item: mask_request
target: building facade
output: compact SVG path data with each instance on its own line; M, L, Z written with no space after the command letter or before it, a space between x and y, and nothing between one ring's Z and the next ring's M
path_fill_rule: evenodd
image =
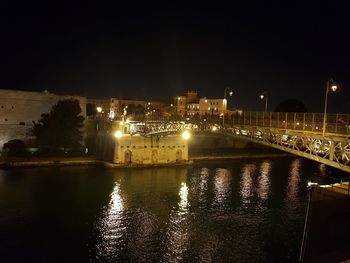
M215 99L201 98L199 101L199 114L202 115L222 115L226 113L227 107L227 100L225 99Z
M127 100L123 99L111 98L110 101L110 119L119 118L123 115L128 115L126 114L130 113L132 107L142 109L143 111L146 109L147 101L143 100Z

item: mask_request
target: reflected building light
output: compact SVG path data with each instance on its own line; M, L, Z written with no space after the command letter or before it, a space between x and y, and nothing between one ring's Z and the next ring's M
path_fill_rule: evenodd
M243 167L242 172L243 170L241 184L241 188L240 192L242 200L245 203L249 203L249 199L252 195L253 185L252 175L253 176L256 170L256 166L253 164L247 164Z
M113 191L111 195L111 199L105 211L97 224L97 229L99 230L101 237L101 241L97 244L97 254L106 257L112 257L115 252L115 246L121 242L124 233L126 228L123 222L123 215L124 207L123 200L120 193L120 186L117 182L114 187Z
M288 179L288 183L286 196L287 200L292 201L297 197L298 191L298 186L300 178L300 171L301 163L301 159L297 159L293 160L290 166L290 175Z
M232 176L229 170L220 168L216 170L215 179L215 201L219 203L223 202L225 198L226 198L230 191L230 184Z
M191 234L191 226L189 218L189 212L188 205L189 207L188 199L188 195L189 189L186 183L182 181L179 193L180 198L180 202L178 203L179 209L173 210L171 215L169 224L167 228L166 237L165 247L166 251L163 258L160 262L181 262L184 254L187 250L189 243L189 237Z
M269 192L270 180L269 175L271 167L271 162L269 161L265 161L261 164L260 168L260 172L258 190L257 189L258 195L261 199L266 200L268 196Z
M180 198L179 207L183 209L186 209L188 205L188 188L185 182L183 182L182 181L181 186L179 193Z
M209 175L209 169L207 168L203 168L201 169L200 178L200 194L204 194L202 193L206 190L208 177Z
M113 191L111 195L110 207L110 211L114 213L113 214L121 212L123 210L123 206L122 199L120 195L120 191L119 184L116 183L116 184Z

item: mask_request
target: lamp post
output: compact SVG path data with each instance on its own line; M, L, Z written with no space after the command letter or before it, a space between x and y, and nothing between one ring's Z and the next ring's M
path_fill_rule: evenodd
M223 108L223 127L224 129L225 121L225 117L227 106L227 92L229 92L229 94L230 98L233 94L233 92L231 88L229 87L225 87L224 92Z
M336 91L338 87L337 86L333 79L331 77L326 83L326 87L325 102L324 107L323 124L323 137L325 136L326 128L326 127L327 115L326 117L327 112L328 94L329 90L332 89L330 90L334 92Z
M263 111L267 112L268 98L268 93L269 92L265 91L264 92L259 95L261 96L259 96L261 100L265 99L265 110Z

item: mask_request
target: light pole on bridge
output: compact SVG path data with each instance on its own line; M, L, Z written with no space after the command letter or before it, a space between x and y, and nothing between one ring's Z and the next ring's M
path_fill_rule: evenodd
M227 99L227 91L230 97L233 95L233 92L231 88L229 87L225 87L224 92L223 108L223 127L224 129L225 121L225 116L227 109L227 104L228 106Z
M327 118L326 116L327 112L328 94L328 93L331 88L331 91L335 92L337 89L338 88L336 83L331 77L326 83L326 87L325 102L324 107L323 124L323 137L325 136L326 128L326 124Z
M265 98L265 110L263 111L267 112L268 100L268 93L269 92L265 91L264 92L259 95L261 96L259 96L261 100L264 100Z

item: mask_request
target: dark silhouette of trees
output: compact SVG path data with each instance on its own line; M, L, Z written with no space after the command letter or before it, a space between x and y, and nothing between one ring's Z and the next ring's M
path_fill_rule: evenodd
M26 145L24 141L18 139L14 139L9 141L3 145L3 150L8 153L7 154L8 157L17 156L23 156L25 155L25 151Z
M33 133L36 136L38 144L42 147L47 148L56 148L60 147L67 148L73 148L81 146L82 136L82 132L84 117L80 115L81 109L78 100L69 99L67 100L60 100L54 105L49 113L42 114L41 118L38 122L34 122Z
M305 105L302 101L295 99L286 99L278 104L275 110L275 112L307 112L307 109Z

